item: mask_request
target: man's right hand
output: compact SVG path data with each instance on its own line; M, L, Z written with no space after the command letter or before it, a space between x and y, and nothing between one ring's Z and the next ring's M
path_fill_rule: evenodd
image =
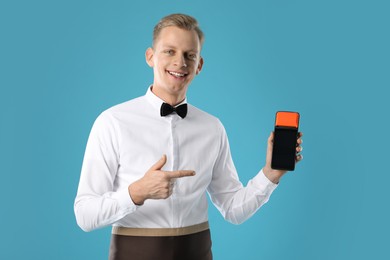
M146 173L142 178L135 182L131 184L128 188L129 194L131 198L136 205L142 205L146 199L166 199L172 194L173 186L175 179L190 176L194 176L195 172L191 170L167 171L161 171L167 160L166 155L163 155L161 159L154 164Z

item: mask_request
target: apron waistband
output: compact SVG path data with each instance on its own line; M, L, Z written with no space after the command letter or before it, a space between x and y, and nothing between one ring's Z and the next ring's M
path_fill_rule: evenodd
M152 236L156 237L165 236L179 236L192 234L204 231L209 229L209 225L208 221L202 223L186 227L176 228L132 228L116 226L113 226L112 230L112 234L118 235L131 236Z

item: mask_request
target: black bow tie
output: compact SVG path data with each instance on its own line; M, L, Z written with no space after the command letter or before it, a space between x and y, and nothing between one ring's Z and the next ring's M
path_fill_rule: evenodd
M160 114L162 116L166 116L172 113L172 112L176 112L181 118L184 118L187 114L187 104L183 104L176 107L174 107L166 103L164 103L161 105Z

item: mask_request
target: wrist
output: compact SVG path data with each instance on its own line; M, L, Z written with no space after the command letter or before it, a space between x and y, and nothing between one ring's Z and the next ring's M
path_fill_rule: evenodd
M146 199L142 194L142 190L138 188L138 186L136 182L130 184L128 188L129 195L131 199L135 205L139 205L139 206L144 204L144 202Z
M285 172L286 171L275 170L270 167L267 167L267 166L263 168L263 172L266 177L272 182L275 184L277 184L279 183L281 178Z

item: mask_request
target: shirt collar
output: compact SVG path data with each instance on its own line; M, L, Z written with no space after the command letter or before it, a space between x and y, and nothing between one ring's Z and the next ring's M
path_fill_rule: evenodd
M152 90L152 86L150 86L147 91L145 97L146 95L146 99L151 103L153 107L159 111L160 111L161 106L163 102L166 102L160 98L153 93ZM187 103L187 98L184 99L184 100L175 106L175 107L180 105L183 104Z

